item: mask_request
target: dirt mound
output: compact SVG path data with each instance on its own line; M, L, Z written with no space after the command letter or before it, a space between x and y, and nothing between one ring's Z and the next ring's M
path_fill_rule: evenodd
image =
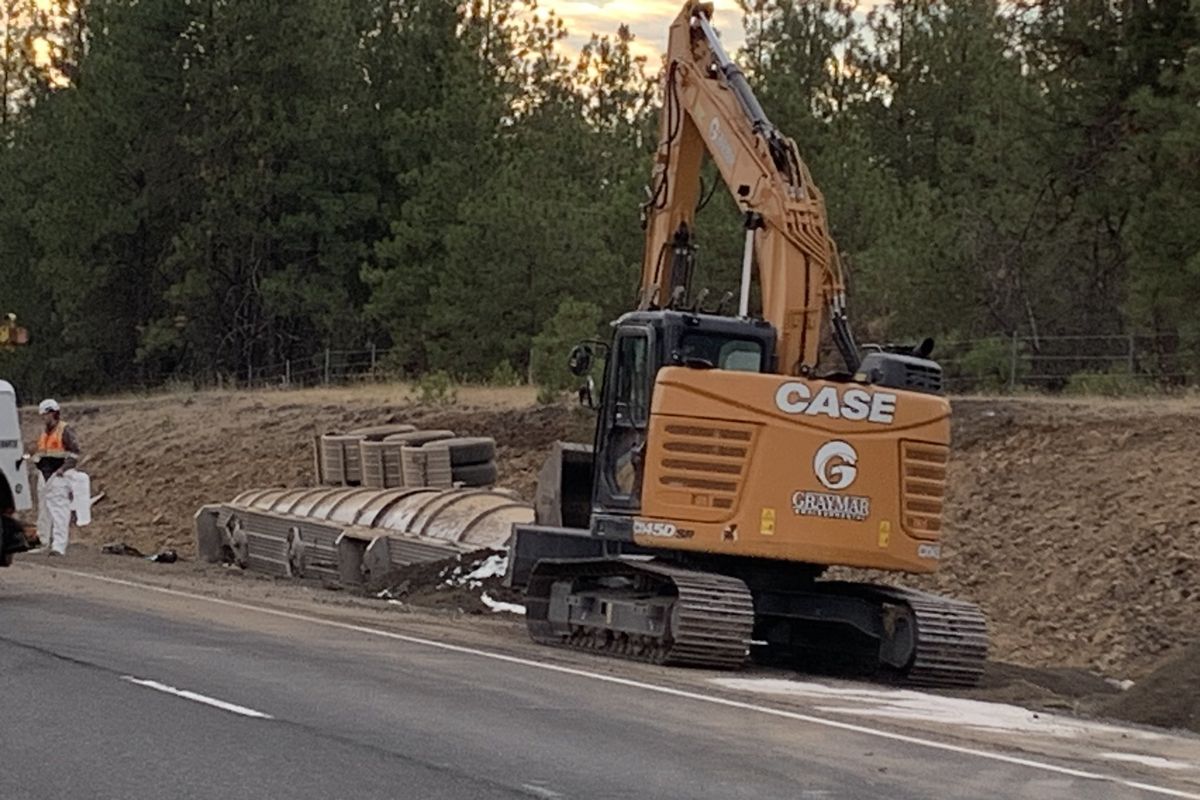
M1145 724L1184 729L1200 732L1200 641L1185 648L1163 662L1146 677L1115 699L1100 706L1099 711L1106 715Z

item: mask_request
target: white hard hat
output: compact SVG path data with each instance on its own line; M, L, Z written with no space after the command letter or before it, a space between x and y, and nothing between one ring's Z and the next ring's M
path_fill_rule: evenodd
M45 399L39 404L38 413L43 414L50 412L60 412L60 407L57 401L53 399Z

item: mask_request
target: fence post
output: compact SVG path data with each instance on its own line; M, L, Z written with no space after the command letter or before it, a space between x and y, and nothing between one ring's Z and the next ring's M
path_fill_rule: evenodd
M1009 389L1010 393L1015 392L1016 386L1016 381L1018 354L1018 335L1014 332L1011 336L1010 361Z
M324 372L324 384L329 386L330 380L330 360L331 356L329 347L327 347L325 351Z
M372 379L374 380L377 360L376 355L376 346L374 342L371 342L369 346L370 348L370 371Z
M1134 334L1129 334L1128 339L1128 369L1131 376L1135 374L1135 356L1136 338Z
M284 384L285 388L290 388L291 372L291 366L290 359L285 359L285 369Z

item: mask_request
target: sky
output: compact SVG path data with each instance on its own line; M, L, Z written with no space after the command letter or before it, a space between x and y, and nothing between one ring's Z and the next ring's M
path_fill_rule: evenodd
M595 0L589 3L578 0L540 0L539 5L542 10L553 11L564 20L571 34L569 48L576 52L588 39L592 33L614 34L621 23L629 25L637 40L635 50L636 54L648 56L651 67L655 66L665 51L669 26L683 7L683 0ZM740 12L734 0L716 0L716 23L729 52L734 53L742 43L743 38Z

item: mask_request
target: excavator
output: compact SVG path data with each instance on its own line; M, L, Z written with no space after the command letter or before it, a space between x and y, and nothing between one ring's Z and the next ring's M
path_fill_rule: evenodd
M615 322L611 342L585 341L570 354L573 373L586 377L600 355L606 361L593 445L558 444L539 476L535 524L514 526L506 581L525 590L527 630L536 642L663 664L736 669L754 660L925 686L971 686L981 678L988 648L986 617L974 604L897 586L824 579L829 568L842 567L896 573L931 573L940 565L951 412L929 339L918 346L858 346L848 323L844 277L823 200L794 142L774 127L739 67L728 56L714 28L712 4L689 0L670 28L658 149L644 218L646 239L638 305ZM697 261L696 213L705 158L709 157L744 217L745 237L737 311L703 307L704 296L691 285ZM761 306L750 307L756 265ZM836 355L832 369L821 366L822 354Z

